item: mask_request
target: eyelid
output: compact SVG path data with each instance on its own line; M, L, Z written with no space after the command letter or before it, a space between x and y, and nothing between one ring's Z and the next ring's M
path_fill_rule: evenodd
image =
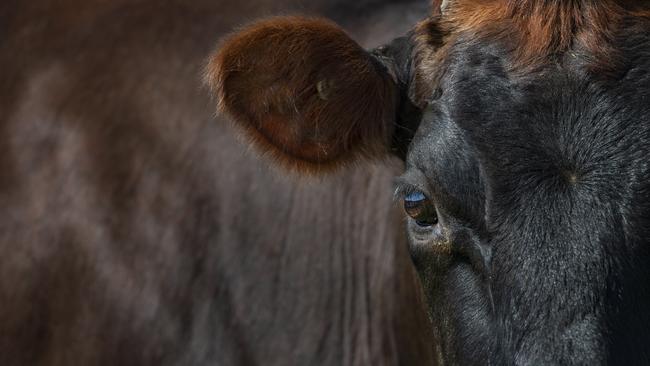
M412 183L413 180L412 175L407 172L403 175L399 177L395 180L395 191L394 195L395 199L402 200L408 195L414 193L420 192L424 194L425 197L431 199L431 195L428 189L417 184Z
M394 196L397 199L403 199L410 194L420 191L418 188L410 184L401 182L397 184L395 189Z

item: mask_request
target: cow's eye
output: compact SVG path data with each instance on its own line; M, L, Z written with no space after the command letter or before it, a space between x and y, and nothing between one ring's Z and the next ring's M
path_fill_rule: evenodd
M417 191L409 194L404 197L404 207L405 211L419 226L426 227L432 226L438 223L438 217L434 206L432 203L422 192Z

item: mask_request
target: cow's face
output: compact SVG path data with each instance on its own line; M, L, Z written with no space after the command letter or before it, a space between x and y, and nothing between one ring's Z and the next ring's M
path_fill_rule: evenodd
M640 11L610 2L550 1L459 1L434 5L435 14L414 28L411 34L375 51L366 52L330 23L312 19L284 18L262 22L231 38L210 62L208 79L218 96L221 109L229 114L264 152L269 152L287 168L315 173L363 158L405 153L405 172L397 180L397 194L406 211L410 250L426 292L443 359L452 364L536 364L599 363L624 360L630 348L641 359L647 356L647 334L638 326L622 331L635 320L628 315L648 302L650 295L638 282L650 277L639 256L648 256L644 232L650 210L645 203L632 213L627 205L650 190L630 187L630 180L650 176L639 156L626 158L626 153L645 155L637 121L647 120L648 111L628 105L640 88L645 94L650 84L647 74L635 73L636 87L626 89L620 81L629 76L630 62L642 62L647 73L647 22L634 20ZM643 61L634 61L612 43L622 32L621 24L636 30L629 34L635 47L646 47ZM647 314L642 316L639 324L650 325Z

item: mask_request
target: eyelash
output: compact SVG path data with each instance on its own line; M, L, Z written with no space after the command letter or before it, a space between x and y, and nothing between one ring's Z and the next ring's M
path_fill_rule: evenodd
M400 185L396 188L394 196L397 198L395 199L403 200L409 195L413 193L419 192L423 193L424 191L416 186L409 184L402 184L404 185Z

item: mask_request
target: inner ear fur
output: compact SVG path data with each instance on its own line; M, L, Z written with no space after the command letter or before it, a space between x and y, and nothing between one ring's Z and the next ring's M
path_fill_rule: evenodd
M219 110L227 114L252 140L254 145L271 154L285 167L322 171L324 167L334 167L361 157L374 157L386 154L392 137L398 95L395 82L383 66L336 25L326 20L300 17L281 17L261 21L247 27L227 39L211 57L207 68L206 79L217 98Z

